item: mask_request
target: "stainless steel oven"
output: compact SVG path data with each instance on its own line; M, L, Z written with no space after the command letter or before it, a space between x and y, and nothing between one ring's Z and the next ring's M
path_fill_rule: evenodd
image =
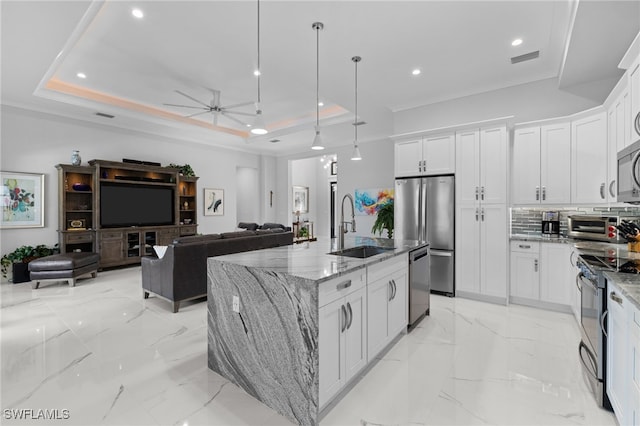
M603 268L609 268L599 257L581 254L578 258L577 265L580 270L576 277L576 283L581 294L580 319L582 338L578 348L579 356L583 369L583 375L599 406L610 409L611 405L606 394L606 328L605 324L607 304L606 295L606 280L602 273Z

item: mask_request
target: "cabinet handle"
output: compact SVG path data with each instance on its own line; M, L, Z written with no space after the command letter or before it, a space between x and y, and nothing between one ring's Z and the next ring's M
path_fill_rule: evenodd
M347 302L348 318L348 323L346 327L346 329L350 329L351 325L352 325L353 315L352 309L350 303L351 302Z
M538 272L539 266L538 261L536 258L534 261L534 271L537 272Z
M475 188L475 199L478 200L479 200L479 188L477 185Z
M546 200L546 187L544 186L542 186L542 199L543 201Z
M422 172L422 166L421 168L422 164L422 161L419 161L418 165L419 167L419 172Z
M485 198L485 189L483 185L481 188L481 200L484 200Z
M539 186L536 186L536 201L539 201L540 197L540 190Z
M351 284L351 280L348 280L344 282L337 285L336 288L339 292L340 291L350 287L352 283Z
M479 217L479 209L477 208L476 207L475 216L476 221L478 221Z
M483 207L481 210L481 220L484 221L485 215L485 211Z
M609 192L611 196L612 197L616 197L616 195L613 191L613 188L616 182L616 180L614 179L610 182L609 187Z
M389 294L388 299L389 303L393 298L393 291L392 282L390 279L388 282L388 294Z
M344 305L341 306L342 320L341 333L345 331L347 324L347 312Z
M610 295L610 299L616 302L621 305L622 305L623 301L623 299L619 296L614 293L616 292L612 292Z
M579 292L582 293L581 286L579 283L580 279L585 275L581 272L579 272L576 276L575 282Z
M530 245L519 244L519 248L528 249L532 248L531 247Z
M397 293L397 289L396 284L394 279L391 280L393 293L392 294L392 300L395 299L396 293Z
M576 266L573 260L573 257L575 253L573 250L570 255L570 262L571 266Z
M607 316L609 311L607 309L602 315L600 319L600 326L602 331L606 338L608 335L605 325L604 327L604 323L606 316Z
M600 186L600 194L602 199L605 199L605 184L603 181Z

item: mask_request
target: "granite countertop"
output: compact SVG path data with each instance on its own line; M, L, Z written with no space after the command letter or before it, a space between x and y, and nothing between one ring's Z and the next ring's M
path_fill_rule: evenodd
M634 274L614 272L612 271L605 271L604 274L607 279L613 281L618 286L625 297L640 311L640 275Z
M557 243L570 244L576 241L565 236L553 237L539 235L523 234L510 234L510 241L525 241L536 242L553 243Z
M226 255L214 257L218 261L227 262L243 266L259 268L321 282L326 281L356 270L364 268L368 265L386 260L393 257L427 245L427 243L411 240L401 240L382 238L358 237L345 237L345 248L349 248L362 245L369 245L393 248L380 254L363 259L327 254L337 250L337 244L335 239L319 237L318 241Z

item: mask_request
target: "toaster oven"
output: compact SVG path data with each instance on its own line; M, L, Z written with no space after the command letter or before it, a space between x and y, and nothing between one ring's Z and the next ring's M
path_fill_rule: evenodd
M616 227L622 220L636 221L640 218L636 217L618 216L614 215L604 216L574 215L568 216L568 236L572 238L601 241L616 243L623 243L627 240L618 234Z

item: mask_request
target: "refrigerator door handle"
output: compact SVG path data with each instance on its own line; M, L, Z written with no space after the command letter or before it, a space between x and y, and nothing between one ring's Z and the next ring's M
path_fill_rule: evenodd
M453 252L449 251L443 251L435 250L431 249L430 252L431 256L444 257L451 257L453 256Z
M426 201L427 203L427 187L426 180L422 179L420 187L419 206L420 206L419 217L419 240L424 241L428 241L427 230Z

